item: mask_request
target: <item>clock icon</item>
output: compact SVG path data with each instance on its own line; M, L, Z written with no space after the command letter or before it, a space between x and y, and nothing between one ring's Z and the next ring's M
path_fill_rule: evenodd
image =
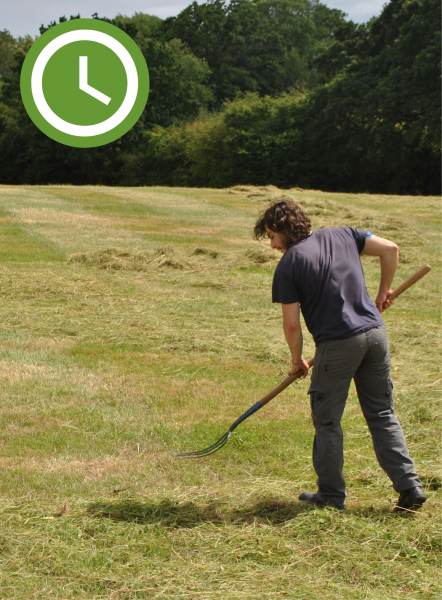
M29 51L23 64L20 81L22 98L27 112L35 124L47 135L58 142L75 147L94 147L109 143L125 134L139 119L147 101L149 90L149 77L147 65L139 48L129 36L113 25L94 19L76 19L53 27L38 38Z

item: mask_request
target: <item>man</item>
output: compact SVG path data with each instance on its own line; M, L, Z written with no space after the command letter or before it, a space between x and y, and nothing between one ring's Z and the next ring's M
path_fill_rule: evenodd
M320 229L312 232L309 219L298 206L287 198L271 205L256 223L254 231L257 240L268 236L272 247L281 251L283 255L275 271L272 291L273 301L282 304L283 329L291 353L292 365L290 375L302 370L304 378L310 369L302 354L303 340L300 324L300 310L317 346L309 391L315 435L313 450L313 465L318 476L316 493L303 492L298 499L318 506L330 505L344 510L346 494L343 472L343 435L340 423L352 379L354 379L360 405L369 428L378 462L391 479L399 497L395 510L417 510L427 500L408 452L403 432L394 412L388 341L381 315L393 303L388 299L398 260L398 246L393 242L350 227ZM380 257L381 275L379 291L374 305L367 292L359 254Z

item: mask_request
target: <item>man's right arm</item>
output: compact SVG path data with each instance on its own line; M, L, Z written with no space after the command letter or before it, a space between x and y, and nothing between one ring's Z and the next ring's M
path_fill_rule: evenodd
M378 294L375 303L380 313L390 307L392 303L387 297L392 293L391 286L399 260L399 252L398 247L395 243L380 237L373 235L366 239L365 246L361 254L371 256L380 256L381 278Z

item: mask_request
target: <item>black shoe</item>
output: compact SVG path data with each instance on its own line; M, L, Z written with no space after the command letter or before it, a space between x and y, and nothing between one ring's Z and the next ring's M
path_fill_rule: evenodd
M398 499L397 504L394 509L394 512L407 511L413 511L418 509L424 504L427 499L421 487L414 487L401 492Z
M337 503L330 500L324 498L320 495L308 492L304 492L300 494L299 499L300 500L319 507L327 506L331 506L337 509L342 510L346 510L345 500L343 503Z

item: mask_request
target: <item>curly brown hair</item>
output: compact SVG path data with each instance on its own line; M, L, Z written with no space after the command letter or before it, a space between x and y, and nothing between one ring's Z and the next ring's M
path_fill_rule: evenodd
M288 198L283 198L272 203L261 215L254 227L254 238L258 240L267 236L266 226L275 233L284 233L289 238L294 241L307 236L311 233L311 223L309 219L301 209L301 208Z

